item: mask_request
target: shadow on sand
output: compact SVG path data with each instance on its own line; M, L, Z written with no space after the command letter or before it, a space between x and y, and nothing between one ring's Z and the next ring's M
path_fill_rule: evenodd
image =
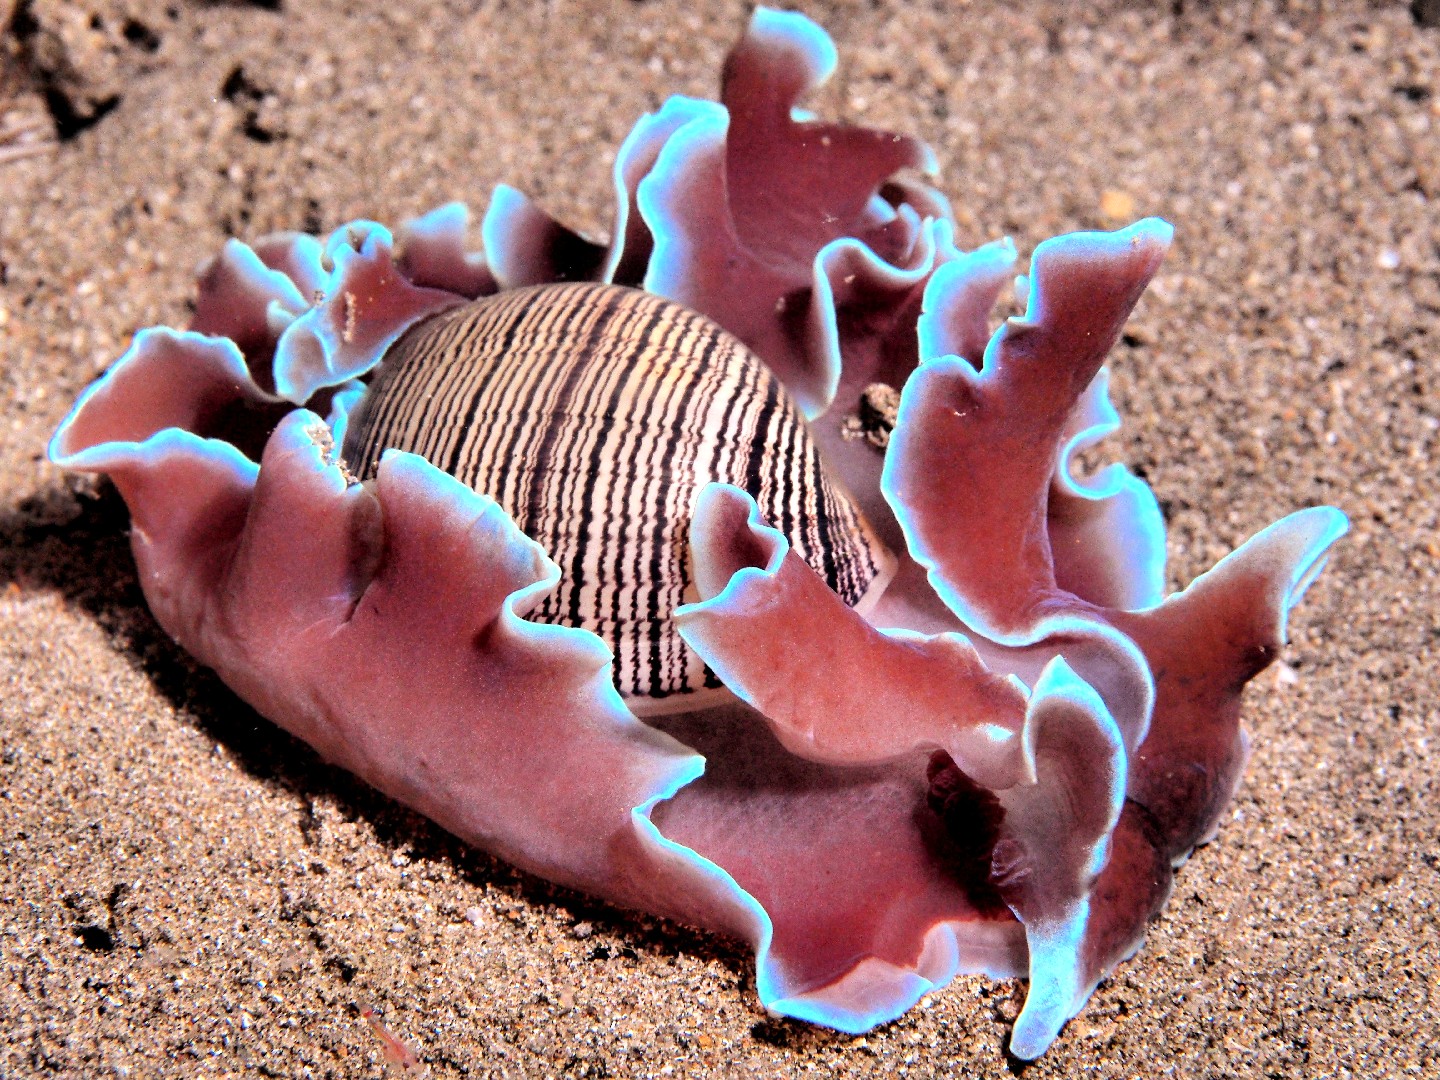
M383 846L405 851L412 860L445 862L460 879L476 887L492 886L537 907L555 906L562 918L603 926L627 942L621 953L640 951L669 958L682 952L720 961L739 981L753 980L753 961L745 947L678 926L616 910L582 894L551 886L467 845L338 768L326 764L308 746L264 719L168 636L148 611L130 552L128 511L109 481L72 478L65 485L42 489L10 505L0 505L0 594L57 592L71 607L86 614L110 636L115 649L147 677L183 717L209 738L224 746L243 770L294 795L298 808L296 824L310 844L319 804L328 802L343 819L368 823ZM757 1037L790 1045L846 1037L789 1021L767 1020L757 1025Z

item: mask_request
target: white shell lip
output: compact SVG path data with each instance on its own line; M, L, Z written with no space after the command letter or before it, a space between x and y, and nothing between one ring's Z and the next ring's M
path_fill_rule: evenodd
M678 691L662 697L622 695L625 703L636 716L643 718L672 715L701 711L740 702L740 698L728 688L723 686L690 691ZM879 547L878 543L873 553L882 559L877 573L852 609L863 617L868 617L895 578L900 560L886 547ZM698 594L692 598L693 584L687 591L687 603L699 599Z
M863 594L851 608L861 616L868 618L892 583L899 569L900 561L889 548L876 537L872 551L879 561L876 573Z
M690 713L741 703L741 699L730 689L723 686L689 691L682 690L661 697L621 695L631 712L642 719Z
M637 717L646 718L677 715L744 703L742 698L725 685L694 690L678 690L663 696L620 694L626 705ZM891 549L872 532L870 550L878 565L874 576L859 599L850 607L867 621L896 578L901 562ZM687 544L686 558L690 565L689 581L684 594L684 604L695 603L701 599L694 584L693 552Z
M637 717L646 718L685 714L745 702L735 693L724 685L693 690L682 690L660 697L645 695L621 695L626 705ZM872 534L871 553L878 562L876 573L859 599L850 607L867 620L893 582L901 562L888 546ZM687 544L686 555L689 565L689 581L684 594L685 605L702 600L696 588L692 549Z

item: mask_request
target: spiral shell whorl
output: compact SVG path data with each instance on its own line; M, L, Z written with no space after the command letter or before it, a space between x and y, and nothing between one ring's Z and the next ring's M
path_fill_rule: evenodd
M561 586L529 617L591 629L615 649L615 684L640 712L702 705L695 692L720 685L678 636L670 616L676 606L695 598L689 569L687 531L696 494L709 481L727 481L752 493L765 516L848 603L857 605L890 567L891 559L847 494L830 480L798 408L769 369L734 337L690 310L645 292L609 286L563 284L508 291L443 313L417 326L391 348L346 436L343 456L357 475L371 477L387 447L414 452L496 500L562 567Z

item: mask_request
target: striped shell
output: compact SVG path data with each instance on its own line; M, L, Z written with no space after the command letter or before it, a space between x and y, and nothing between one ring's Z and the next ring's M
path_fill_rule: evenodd
M637 711L650 713L702 706L721 684L679 637L670 616L676 606L697 598L691 585L687 532L696 495L710 481L730 482L754 495L766 518L849 605L860 606L882 586L894 562L844 490L828 476L799 408L761 360L730 334L694 312L648 293L613 286L562 284L507 291L439 314L412 329L389 350L345 438L342 454L355 474L371 477L385 448L413 451L499 503L562 568L560 587L529 617L593 630L615 650L615 685Z

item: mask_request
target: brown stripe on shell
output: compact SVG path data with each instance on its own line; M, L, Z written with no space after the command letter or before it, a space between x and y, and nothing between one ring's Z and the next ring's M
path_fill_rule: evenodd
M687 529L694 499L707 481L726 481L750 491L765 516L848 604L859 603L893 563L848 495L828 477L801 413L779 382L741 342L699 314L645 292L609 286L562 284L508 291L442 313L412 329L390 349L349 428L342 454L357 475L372 477L387 447L418 453L500 504L561 565L561 585L530 617L590 629L614 648L616 686L640 712L699 705L696 692L719 684L677 635L670 617L674 608L695 597L688 565Z

